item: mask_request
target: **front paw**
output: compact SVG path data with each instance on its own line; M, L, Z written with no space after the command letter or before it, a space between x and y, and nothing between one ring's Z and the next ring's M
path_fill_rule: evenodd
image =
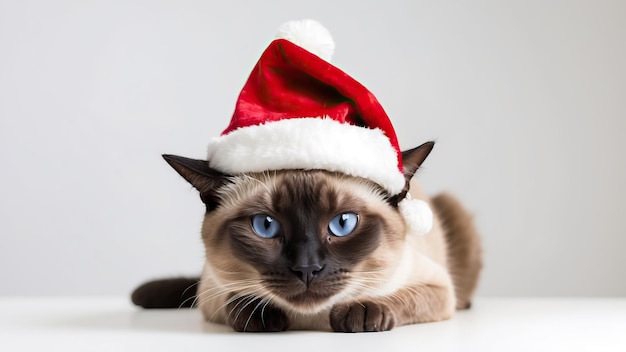
M235 331L244 332L275 332L287 330L289 323L286 314L280 309L260 299L260 298L245 296L233 300L226 305L227 320L228 324L232 326Z
M395 323L394 315L387 305L381 303L367 302L360 303L338 304L331 309L330 316L330 324L333 330L337 332L364 332L385 331L390 330L394 327Z

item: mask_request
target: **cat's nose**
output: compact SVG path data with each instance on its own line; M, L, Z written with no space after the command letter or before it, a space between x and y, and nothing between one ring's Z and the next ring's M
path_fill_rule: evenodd
M318 276L321 271L323 270L324 266L316 263L315 264L301 265L296 265L291 268L292 272L298 276L308 287L313 279Z

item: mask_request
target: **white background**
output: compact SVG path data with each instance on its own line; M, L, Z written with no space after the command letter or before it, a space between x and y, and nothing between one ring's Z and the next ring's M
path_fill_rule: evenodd
M237 96L249 72L281 23L290 19L315 18L331 29L337 45L334 62L375 93L393 120L404 149L434 138L438 143L418 177L432 194L446 189L458 195L474 213L484 241L486 265L478 293L484 296L626 296L624 206L626 195L626 140L626 2L620 1L284 1L0 1L0 295L124 294L145 279L163 276L198 274L204 257L199 235L203 207L194 191L159 158L163 152L203 159L208 140L226 128Z

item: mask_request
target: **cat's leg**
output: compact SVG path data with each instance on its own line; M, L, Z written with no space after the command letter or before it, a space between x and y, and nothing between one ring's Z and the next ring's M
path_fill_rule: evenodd
M281 309L276 307L266 300L253 296L233 296L228 302L225 307L226 321L234 330L242 332L274 332L287 330L289 326L289 320L287 316Z
M383 285L378 285L373 294L365 292L349 301L335 305L330 311L330 323L333 330L347 332L384 331L391 329L396 326L418 323L446 320L452 317L455 311L456 299L452 279L445 268L425 255L411 251L412 246L408 246L394 275L387 276L387 283Z
M281 331L286 330L289 326L289 321L284 312L266 300L250 295L238 295L222 288L212 278L210 269L206 266L198 288L197 301L200 308L206 320L210 322L229 325L236 331L258 332L259 331Z
M229 293L221 297L201 302L200 307L205 319L210 322L229 325L236 331L245 332L260 332L285 331L289 326L289 319L283 311L267 301L257 297L248 295L244 296L238 296L233 293Z
M330 323L333 330L340 332L360 332L383 331L389 330L396 326L418 323L445 320L451 318L454 312L455 300L452 288L444 286L419 285L400 289L388 296L334 305L330 313Z

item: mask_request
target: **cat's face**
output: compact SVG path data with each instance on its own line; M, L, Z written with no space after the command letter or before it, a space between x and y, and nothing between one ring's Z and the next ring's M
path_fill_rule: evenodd
M200 192L200 196L207 209L203 225L202 236L206 249L207 267L217 286L212 292L199 292L199 299L205 301L224 295L254 296L293 312L312 313L320 311L348 298L384 296L392 292L395 281L399 280L404 270L397 270L402 258L407 226L396 205L405 197L412 176L432 150L434 142L427 142L418 147L402 153L406 186L402 192L392 196L385 193L381 187L365 179L318 170L290 170L229 176L210 168L209 162L170 155L163 155L167 162Z
M206 213L202 234L206 250L207 260L219 285L231 288L236 294L270 298L277 304L290 310L310 313L329 307L343 298L368 290L370 296L385 293L384 283L395 270L399 260L398 253L405 238L406 226L396 207L391 205L380 187L366 180L322 171L283 171L234 177L215 191L220 205Z

